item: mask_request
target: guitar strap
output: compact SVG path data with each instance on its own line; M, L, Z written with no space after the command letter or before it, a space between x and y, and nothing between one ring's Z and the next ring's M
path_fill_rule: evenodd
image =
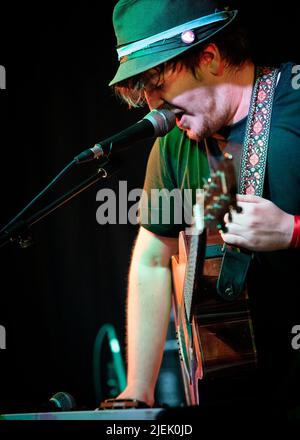
M241 194L248 194L262 196L264 183L266 165L272 113L274 93L279 77L279 69L267 67L256 67L255 79L246 126L245 136L242 150L238 159L239 165L238 192ZM230 301L236 299L243 291L250 262L253 257L253 253L241 248L231 247L226 245L222 260L221 268L217 284L217 292L223 298ZM234 151L230 150L230 146L226 147L222 153L217 147L217 142L206 142L209 163L211 169L215 169L218 161L222 159L224 152L231 152L236 159L237 149L233 146Z

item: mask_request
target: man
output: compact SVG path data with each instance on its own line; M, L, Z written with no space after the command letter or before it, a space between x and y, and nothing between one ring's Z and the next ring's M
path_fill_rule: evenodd
M114 25L117 38L120 64L115 77L110 84L132 107L147 103L150 109L169 108L176 114L177 126L163 138L157 139L150 154L145 181L145 190L149 193L154 188L200 188L209 173L206 144L209 139L222 138L219 147L222 151L228 145L238 145L241 153L256 73L246 38L238 25L237 12L222 8L219 2L206 0L120 0L114 9ZM297 266L300 261L300 229L299 225L300 205L300 122L300 92L292 87L293 65L288 63L280 66L276 82L263 197L249 193L236 195L242 211L225 216L227 231L221 234L227 244L255 252L247 278L251 295L254 330L261 373L262 394L269 404L272 399L290 409L299 406L297 375L297 351L292 348L292 327L300 323L297 307ZM178 234L186 225L179 225L171 219L169 224L142 222L133 251L129 280L127 321L128 385L117 399L136 399L153 407L155 386L162 358L171 305L171 280L170 257L178 252ZM160 208L152 205L151 210Z

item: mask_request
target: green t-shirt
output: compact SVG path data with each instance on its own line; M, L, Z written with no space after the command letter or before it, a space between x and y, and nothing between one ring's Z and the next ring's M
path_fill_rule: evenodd
M141 204L142 225L149 230L159 235L171 237L177 237L180 230L183 230L191 220L190 216L192 205L195 201L195 190L203 187L204 181L209 175L209 167L203 143L198 143L187 138L184 132L175 127L166 137L157 139L151 151L148 162L144 188L147 196ZM185 217L184 212L183 201L186 201L186 211L190 210ZM193 200L188 198L190 193ZM191 189L192 193L187 190ZM159 194L158 190L162 190Z

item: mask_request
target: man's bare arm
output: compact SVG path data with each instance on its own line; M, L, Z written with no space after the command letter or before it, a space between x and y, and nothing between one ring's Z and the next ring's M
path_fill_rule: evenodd
M141 227L136 242L131 263L129 277L127 315L127 329L128 385L118 398L132 398L144 401L150 405L154 404L154 391L163 355L164 345L170 317L171 295L171 280L170 259L173 254L177 253L178 240L174 238L168 238L156 235Z

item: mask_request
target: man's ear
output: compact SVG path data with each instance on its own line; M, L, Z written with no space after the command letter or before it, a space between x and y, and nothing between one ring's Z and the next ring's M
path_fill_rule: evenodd
M211 74L215 76L219 76L223 74L225 64L223 59L222 58L218 48L214 43L210 43L204 48L200 58L200 63L201 67L207 69Z

